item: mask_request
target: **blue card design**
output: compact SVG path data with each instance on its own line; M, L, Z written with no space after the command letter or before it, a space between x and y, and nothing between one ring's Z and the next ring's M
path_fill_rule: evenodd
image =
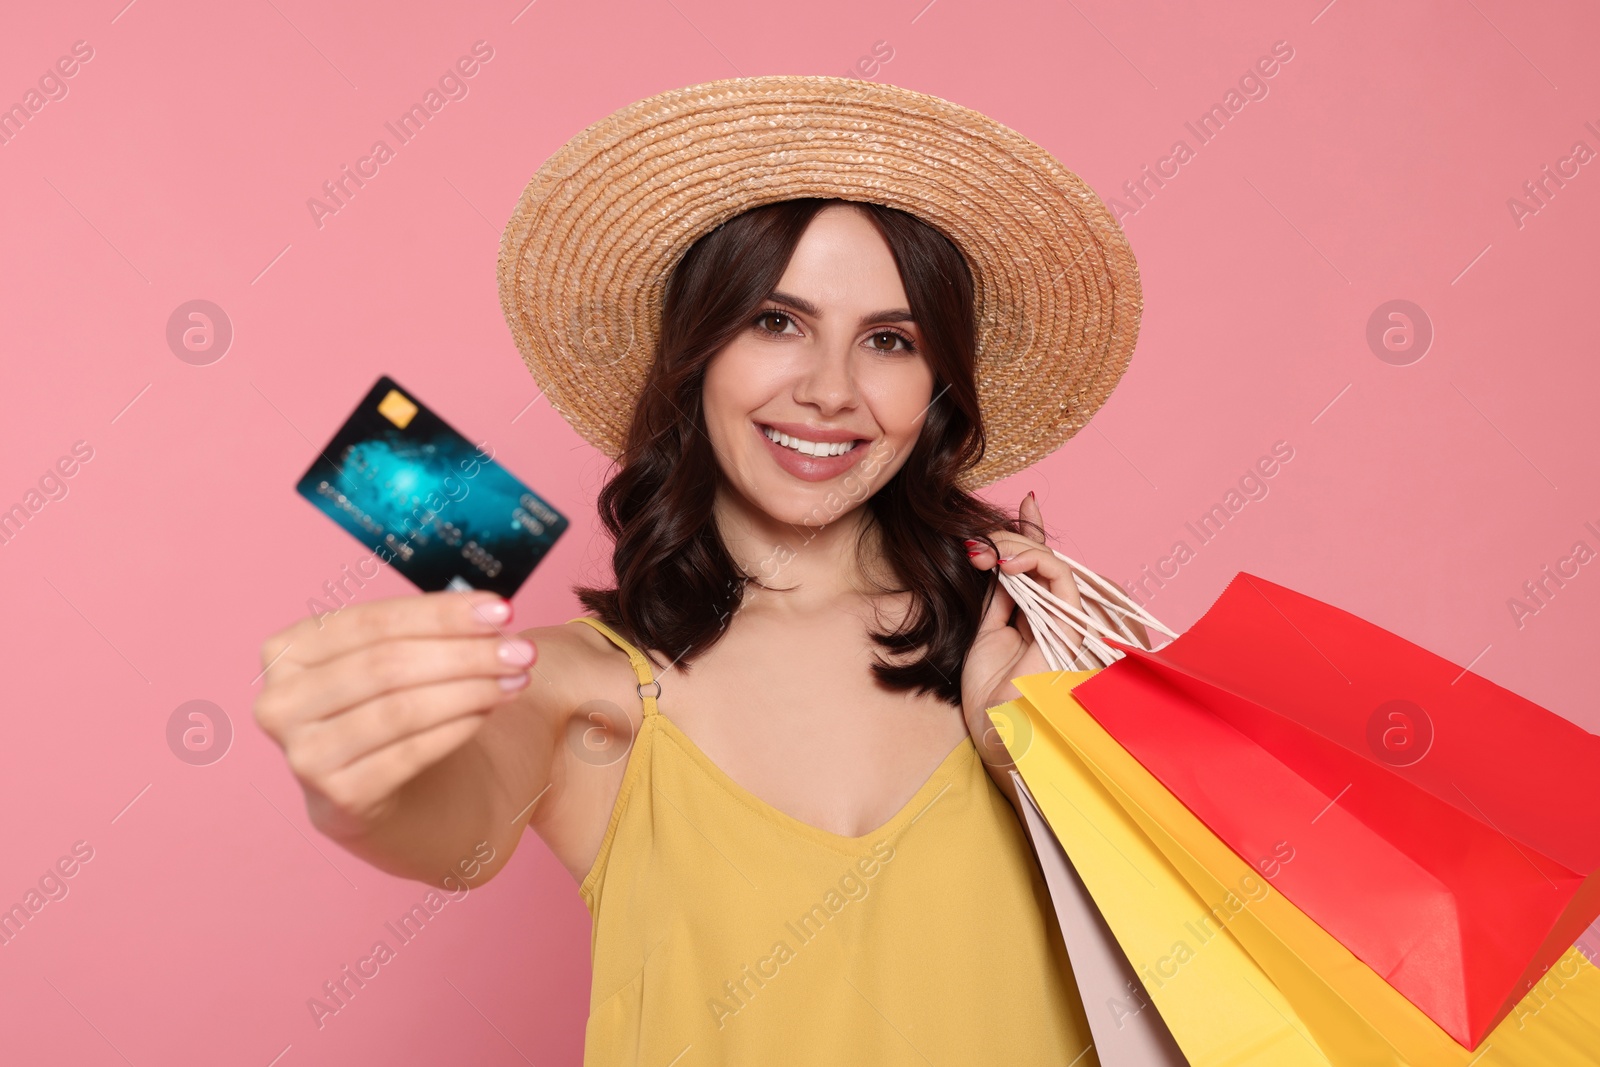
M568 520L500 465L386 375L378 381L299 481L297 491L422 590L481 589L511 597L568 526Z

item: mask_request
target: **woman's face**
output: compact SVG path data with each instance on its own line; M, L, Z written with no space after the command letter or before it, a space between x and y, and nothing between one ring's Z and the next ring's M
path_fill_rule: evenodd
M703 388L707 431L728 486L758 510L780 522L818 527L836 521L868 498L901 468L914 445L932 398L933 378L890 247L862 211L847 205L829 205L817 213L800 240L770 300L764 303L745 331L710 360Z

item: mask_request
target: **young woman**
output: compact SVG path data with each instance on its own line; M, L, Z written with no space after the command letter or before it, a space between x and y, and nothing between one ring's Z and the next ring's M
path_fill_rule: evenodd
M1070 569L1044 545L1042 511L1029 493L1016 520L959 487L984 456L986 406L979 380L973 272L954 242L916 215L875 203L802 196L749 208L697 237L669 274L647 378L636 394L618 467L600 494L600 516L614 539L614 584L578 590L591 616L510 636L510 605L488 593L438 593L353 605L319 627L305 619L266 640L267 679L255 716L283 747L318 829L383 870L433 883L484 840L495 856L478 877L493 877L530 827L571 872L593 917L593 980L585 1064L1097 1063L1046 890L1020 823L987 710L1017 694L1009 679L1048 667L992 571L1031 575L1067 603L1079 603Z

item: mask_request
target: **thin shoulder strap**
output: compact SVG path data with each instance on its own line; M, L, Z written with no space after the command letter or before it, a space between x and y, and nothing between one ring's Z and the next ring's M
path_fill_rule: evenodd
M647 717L657 714L657 699L661 693L660 682L653 677L649 660L637 649L604 623L592 617L582 616L568 621L588 624L607 638L627 654L638 681L636 690L643 704L643 714Z

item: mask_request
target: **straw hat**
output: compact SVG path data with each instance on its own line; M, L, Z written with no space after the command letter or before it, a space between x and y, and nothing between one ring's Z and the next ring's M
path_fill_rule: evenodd
M720 80L665 92L627 106L587 128L550 156L527 185L502 237L497 271L502 308L527 365L552 405L588 441L613 458L622 451L637 395L655 352L665 288L670 272L694 241L734 215L770 202L807 196L874 202L907 211L942 231L963 252L973 276L978 337L976 374L988 438L986 456L962 483L972 489L1021 470L1054 450L1083 426L1110 394L1131 358L1143 306L1132 248L1108 208L1084 182L1041 147L976 111L901 87L831 76L764 76Z

